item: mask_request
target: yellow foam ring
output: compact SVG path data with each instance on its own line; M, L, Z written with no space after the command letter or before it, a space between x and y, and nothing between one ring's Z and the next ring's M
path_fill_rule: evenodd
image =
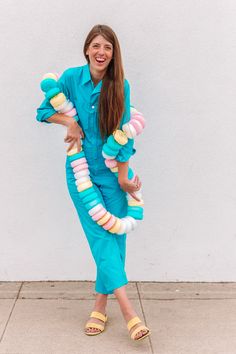
M65 97L64 93L60 92L62 93L60 93L53 97L50 101L51 105L55 108L59 106L65 102L66 100L66 95Z
M56 80L57 82L58 78L57 75L53 73L45 73L47 74L43 75L43 80L46 79L50 78Z
M107 230L111 233L117 233L119 231L121 224L121 222L119 218L116 218L116 221L113 227L109 230Z
M118 172L118 167L113 167L115 168L111 168L111 170L113 173Z
M78 153L78 151L77 147L73 148L72 149L68 151L67 155L70 156L74 155L74 154Z
M93 185L91 181L86 181L88 182L85 182L81 184L78 186L77 187L78 192L81 192L91 187L93 186L91 185Z
M110 211L109 213L108 211L102 218L97 221L98 226L99 225L103 225L110 219L111 215Z
M125 145L128 141L128 139L126 135L123 131L119 130L115 130L113 133L114 138L116 141L117 142L121 145Z
M129 206L143 206L144 205L144 201L143 200L139 201L137 201L133 199L131 200L129 200L128 203Z

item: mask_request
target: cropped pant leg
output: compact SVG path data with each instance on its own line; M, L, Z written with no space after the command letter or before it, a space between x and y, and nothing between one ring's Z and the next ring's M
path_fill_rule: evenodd
M105 230L95 222L91 218L83 204L79 195L75 181L73 171L67 158L66 167L66 177L68 190L77 212L91 250L95 262L97 267L97 276L95 286L96 291L103 294L112 294L116 288L118 288L128 283L125 268L126 234L120 235L112 234ZM96 176L91 174L91 178L102 203L110 212L119 217L126 215L127 205L125 194L119 187L116 177L108 170L100 174L96 172Z

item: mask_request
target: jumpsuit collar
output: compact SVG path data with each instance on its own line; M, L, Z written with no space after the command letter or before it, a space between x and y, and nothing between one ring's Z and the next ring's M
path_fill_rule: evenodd
M89 64L87 64L83 67L82 82L81 80L82 85L84 85L89 82L91 82L91 84L93 88L93 93L96 93L101 92L102 83L102 79L94 88L94 84L91 78L90 70L89 68Z

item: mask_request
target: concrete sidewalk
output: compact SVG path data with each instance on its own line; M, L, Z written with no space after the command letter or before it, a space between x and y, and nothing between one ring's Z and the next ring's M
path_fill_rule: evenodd
M129 337L125 322L121 314L118 303L113 295L109 295L107 313L109 317L105 331L101 334L93 337L86 336L83 332L84 325L93 306L95 295L93 282L0 282L0 354L119 354L129 354L133 353L148 354L236 354L236 283L170 283L130 282L127 287L128 293L138 315L151 329L151 336L139 342L132 341Z

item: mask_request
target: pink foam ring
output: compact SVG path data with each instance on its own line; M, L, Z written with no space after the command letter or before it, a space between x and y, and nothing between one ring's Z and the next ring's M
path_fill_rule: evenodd
M89 210L89 212L88 212L90 216L93 216L94 215L99 211L104 208L102 204L100 203L101 204L97 204L96 206Z
M72 102L68 100L66 100L62 105L58 106L56 110L60 112L58 113L64 113L71 110L74 107Z
M74 117L77 113L76 109L75 108L71 109L69 112L65 112L66 115L72 117Z
M130 123L130 122L126 123L122 126L122 129L126 134L129 139L133 139L137 134L135 129Z
M135 119L140 122L143 128L145 127L145 120L143 116L139 114L134 114L132 118Z
M87 163L87 161L85 157L81 157L83 158L79 158L77 161L79 162L76 164L80 165L86 163Z
M70 164L72 168L73 168L79 165L79 159L72 161Z
M107 212L108 211L104 208L102 209L92 216L92 219L95 221L97 221L103 217Z
M79 165L74 168L73 167L73 172L76 173L81 171L84 170L88 169L88 164L86 163Z
M103 226L103 227L105 230L109 230L114 225L116 221L116 217L113 215L112 214L110 218Z
M85 170L83 170L74 174L74 176L77 180L78 179L82 177L89 176L90 175L90 171L87 169Z
M143 130L143 128L140 122L135 119L131 119L130 122L131 125L133 125L137 133L137 135L141 134Z
M108 168L113 168L117 167L117 161L114 159L107 159L106 158L105 163Z

